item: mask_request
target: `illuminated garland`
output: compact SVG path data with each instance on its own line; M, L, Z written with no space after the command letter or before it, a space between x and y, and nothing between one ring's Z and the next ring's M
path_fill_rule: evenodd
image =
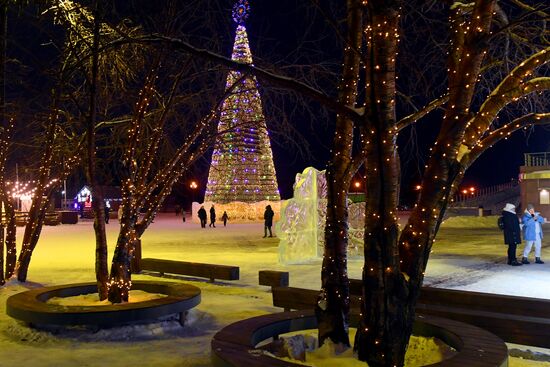
M227 75L226 90L230 88L236 83L232 93L224 100L218 126L219 135L214 148L205 196L205 201L211 201L219 203L226 203L234 201L251 202L256 202L264 200L280 200L271 148L256 79L252 76L243 77L242 72L232 71ZM238 23L232 56L232 60L252 65L252 57L249 46L246 30L243 24L248 12L248 2L240 0L236 5L234 12L234 19Z

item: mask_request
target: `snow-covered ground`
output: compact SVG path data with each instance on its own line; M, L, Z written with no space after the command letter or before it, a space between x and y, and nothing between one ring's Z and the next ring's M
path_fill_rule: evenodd
M210 366L210 341L215 332L228 324L241 319L280 310L272 306L269 289L258 285L258 270L285 270L290 272L291 286L319 289L320 260L306 264L285 266L278 264L278 238L263 238L263 226L259 224L231 224L203 229L189 221L182 223L180 217L161 213L143 237L143 257L149 257L233 265L240 266L240 281L209 283L205 280L180 277L159 277L149 274L135 275L134 279L185 281L202 288L202 303L191 312L186 327L182 329L175 320L144 326L131 326L95 332L76 330L60 332L56 330L40 331L28 328L5 315L5 301L10 295L33 287L90 281L94 281L94 236L91 222L53 227L45 227L31 263L28 284L19 284L12 281L0 290L0 367L21 366L132 366ZM427 271L425 283L432 286L544 298L550 298L550 262L540 265L508 266L505 262L506 247L502 243L502 233L497 229L495 217L483 218L454 218L445 223L435 245ZM550 366L550 351L538 349L536 353L525 353L525 347L514 346L513 355L537 360L523 360L511 357L511 366ZM352 278L360 278L362 259L349 259L349 273ZM107 227L111 251L118 231L118 223L114 219ZM543 259L550 260L550 224L547 239L543 240Z

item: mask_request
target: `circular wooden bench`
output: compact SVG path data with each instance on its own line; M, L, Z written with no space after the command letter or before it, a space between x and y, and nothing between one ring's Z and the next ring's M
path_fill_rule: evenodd
M312 311L294 311L266 315L248 319L231 324L220 331L215 335L211 343L212 351L212 359L215 366L277 367L288 366L303 366L274 358L255 348L260 342L287 332L317 328L317 321ZM455 356L430 366L453 367L473 367L500 366L504 367L508 365L508 352L505 343L493 334L477 327L447 319L431 316L417 315L413 334L420 336L436 337L455 349L459 352Z
M6 313L13 318L35 325L57 325L70 326L74 325L91 326L103 328L144 321L155 320L161 317L173 314L180 314L180 322L183 326L185 312L199 304L201 299L201 290L194 286L180 283L170 282L133 281L131 289L167 295L164 297L142 302L95 306L64 306L45 303L49 299L55 297L68 297L85 294L97 293L97 283L84 283L38 288L16 294L8 298L6 305Z

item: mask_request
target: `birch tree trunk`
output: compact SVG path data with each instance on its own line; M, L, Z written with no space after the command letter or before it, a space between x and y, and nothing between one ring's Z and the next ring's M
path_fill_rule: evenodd
M0 286L5 285L4 270L4 227L0 222L0 273ZM1 215L1 211L0 209L0 213Z
M10 279L14 275L15 271L17 258L16 239L16 225L15 212L12 204L9 200L8 196L4 194L4 212L6 220L5 229L5 235L4 240L6 251L5 274L5 279Z
M130 218L126 218L123 220L117 241L115 251L112 262L109 280L109 290L108 297L109 301L115 303L128 302L129 291L131 287L131 253L132 247L137 239L135 233L134 224Z
M348 226L348 211L347 196L352 178L355 173L352 166L353 122L345 116L338 115L337 119L332 158L327 170L327 211L325 233L325 242L321 275L322 287L315 310L318 321L319 340L321 345L328 337L334 343L349 347L350 345L348 333L350 300L349 295L349 282L347 270ZM362 2L357 0L348 0L348 26L344 56L343 76L339 88L339 101L351 107L355 107L357 96L357 82L360 65L360 53L362 38Z
M395 63L399 34L399 2L371 1L368 6L368 18L366 33L368 50L365 64L369 64L367 69L366 94L365 136L362 142L367 158L366 187L367 193L365 214L364 263L362 275L363 287L361 306L361 316L354 347L360 360L368 362L370 366L402 366L412 326L407 323L407 292L404 278L400 271L397 242L398 235L397 211L399 179L399 166L396 141L397 135L395 109Z
M5 106L5 71L6 55L7 19L7 2L3 2L0 6L0 85L0 123L2 127L6 126L5 115L6 115ZM0 162L0 212L0 285L5 284L4 273L4 225L2 219L3 212L2 209L2 204L4 201L5 188L4 184L5 168L5 156L7 153L5 150L2 154L2 159ZM3 146L0 148L7 150L7 146ZM0 143L4 143L1 140Z
M359 358L367 361L372 366L402 366L415 315L415 309L432 243L453 190L454 184L462 178L463 171L457 159L458 152L466 127L475 83L485 53L479 42L481 34L489 29L494 1L480 0L475 5L470 26L474 31L458 38L450 57L449 96L448 109L425 172L420 199L398 241L395 205L397 197L395 189L398 183L395 167L395 137L392 133L390 98L389 92L394 85L395 75L391 75L393 62L391 58L396 52L397 39L383 35L397 34L397 12L374 1L370 7L373 47L371 53L375 68L372 79L372 94L377 96L367 104L371 106L374 138L368 146L367 201L365 236L365 263L363 271L363 286L362 319L356 340ZM386 94L380 96L377 91Z

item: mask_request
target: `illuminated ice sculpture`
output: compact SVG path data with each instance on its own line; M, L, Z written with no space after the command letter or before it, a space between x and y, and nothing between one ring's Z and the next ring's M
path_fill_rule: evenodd
M284 264L299 263L321 258L323 251L327 201L327 189L325 171L319 171L309 166L301 174L297 174L294 186L294 198L281 202L281 217L276 226L278 236L280 240L279 245L279 261ZM349 202L348 206L349 212L349 238L348 253L350 257L362 254L364 229L364 217L365 203L353 203Z

